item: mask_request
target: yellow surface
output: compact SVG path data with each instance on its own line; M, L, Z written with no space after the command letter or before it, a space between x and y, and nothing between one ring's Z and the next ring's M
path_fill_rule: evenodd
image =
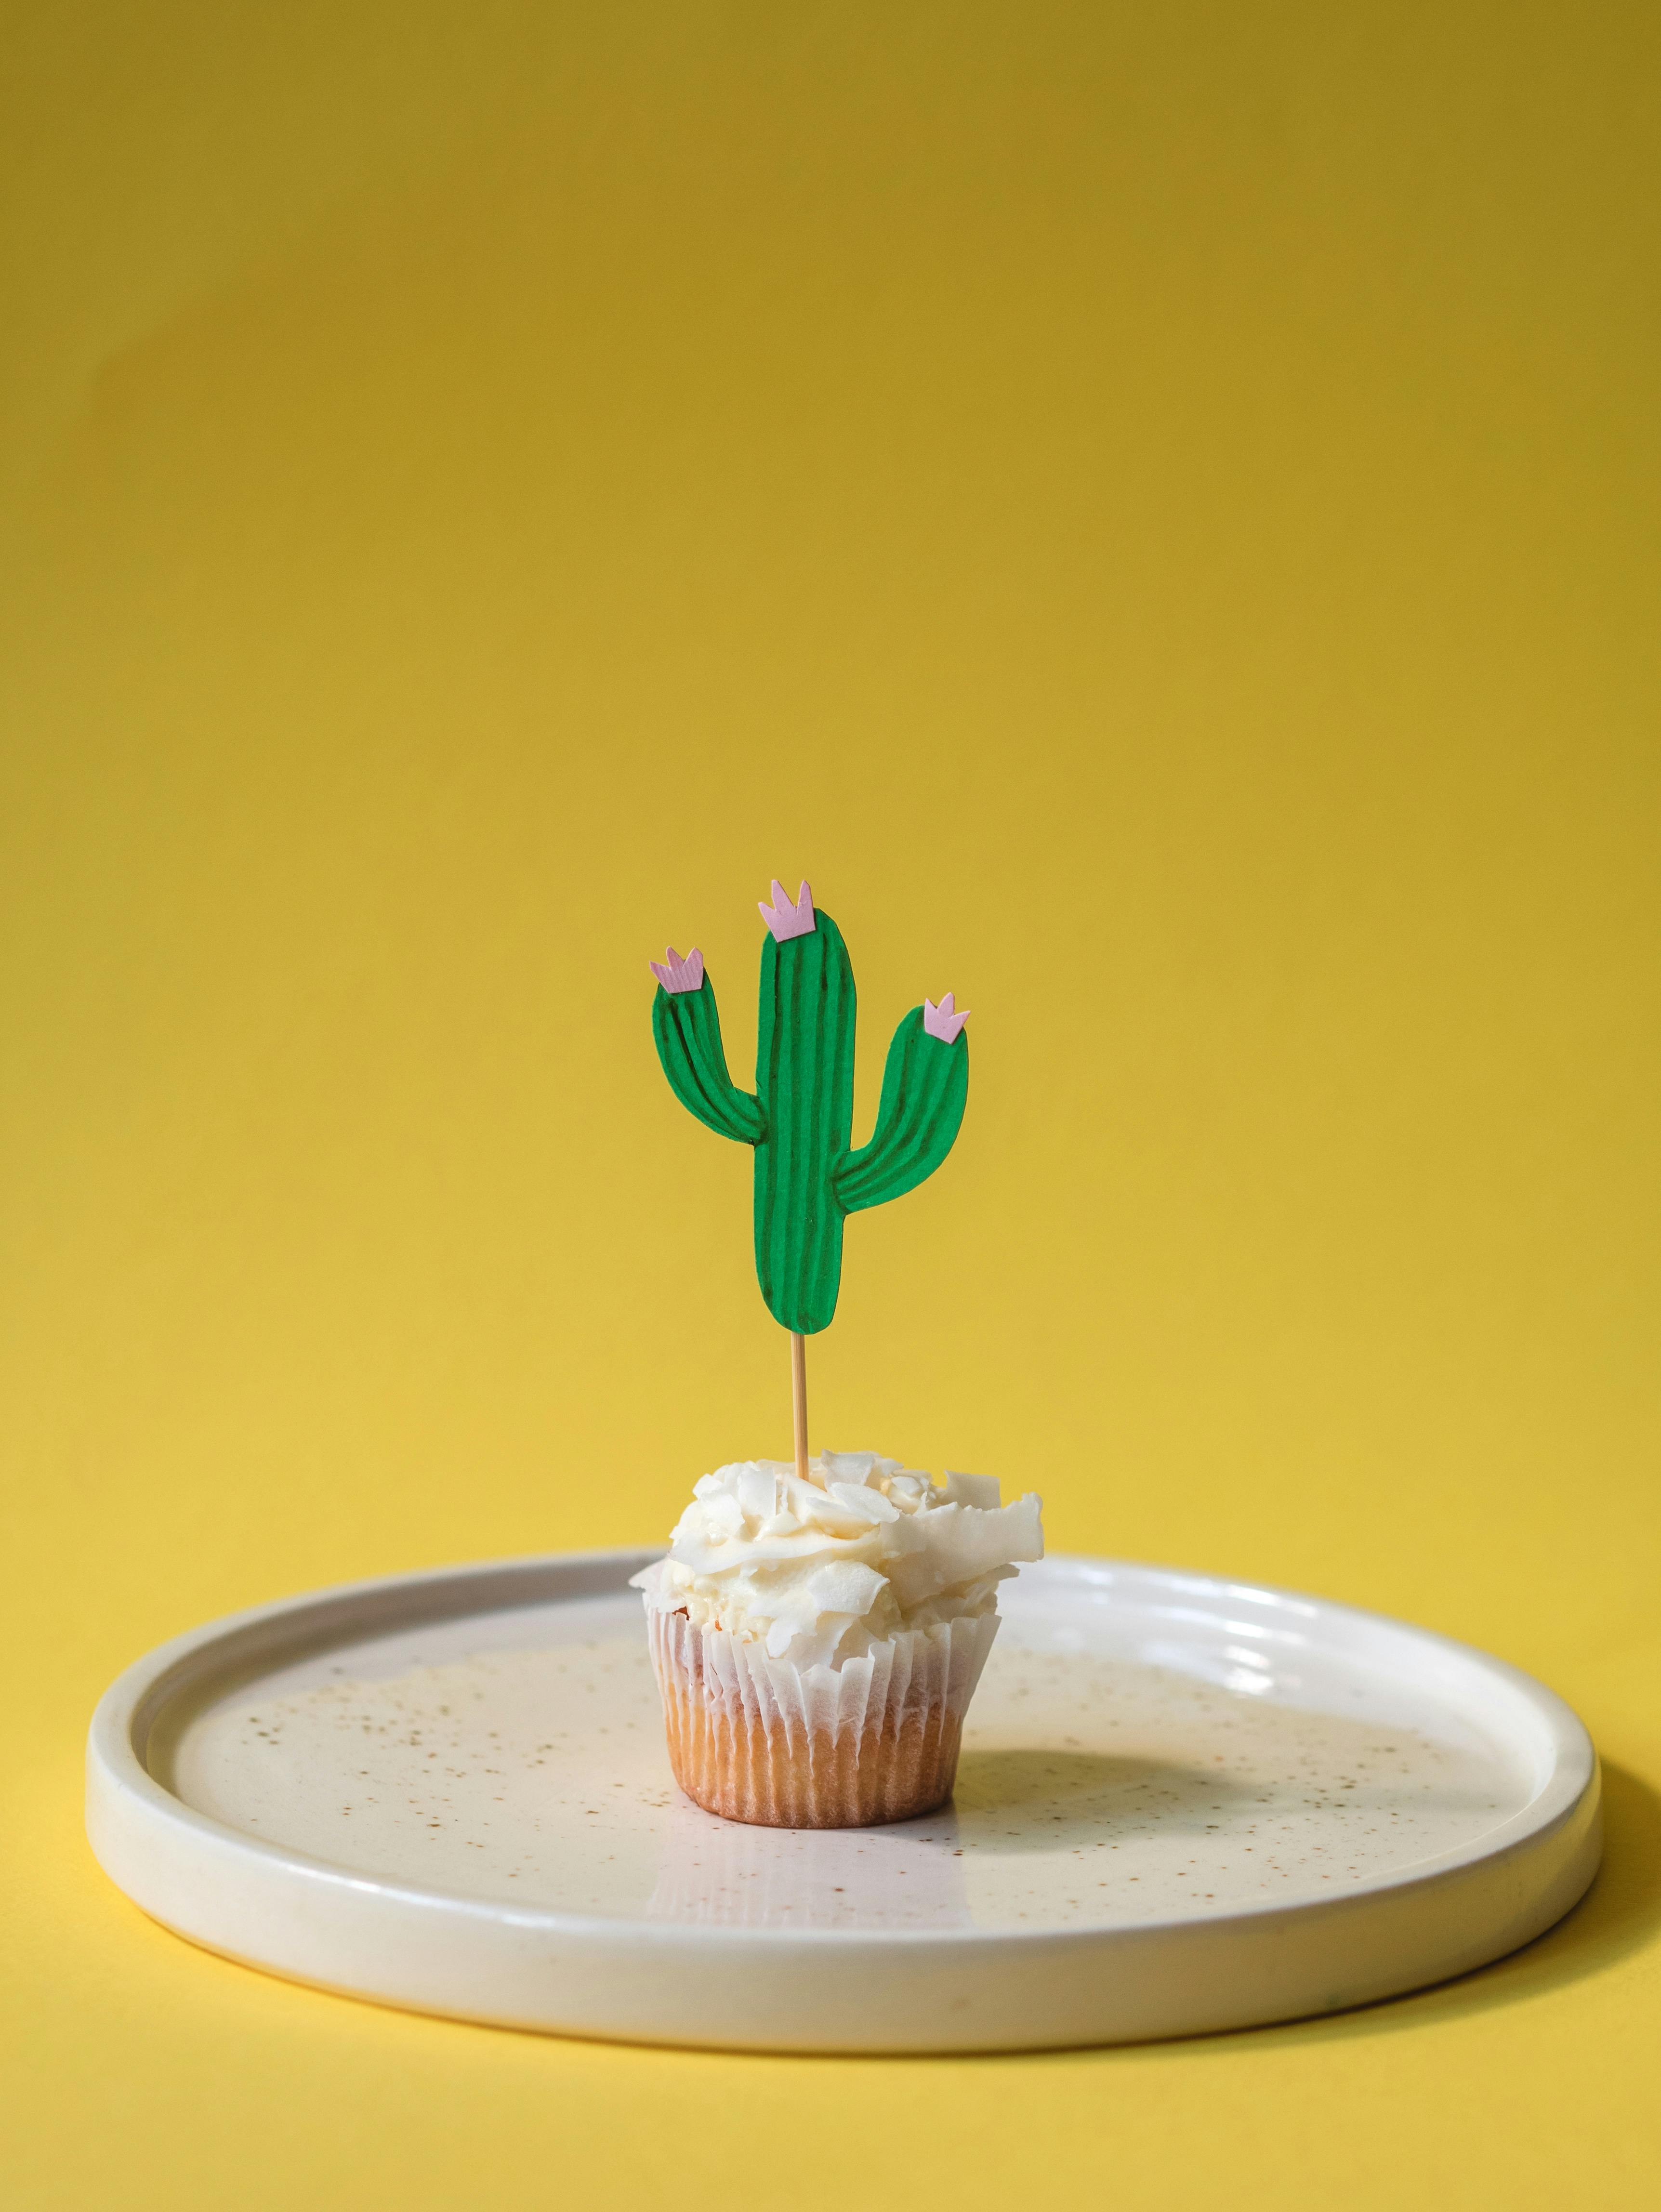
M13 2206L958 2205L1633 2207L1661 2195L1661 1632L1658 1632L1658 257L1661 20L1651 6L604 6L34 2L10 9L0 118L4 217L0 1446L4 1456L4 2189ZM706 1464L787 1443L786 1355L751 1279L745 1158L684 1115L653 1059L646 957L696 939L721 983L735 1066L751 1042L757 895L806 872L848 933L863 996L862 1114L897 1014L949 986L976 1012L970 1118L935 1181L851 1225L841 1314L812 1356L819 1434L1040 1486L1053 1541L1299 1584L1436 1626L1536 1670L1579 1707L1611 1765L1608 1869L1585 1906L1528 1954L1457 1986L1329 2023L1135 2051L952 2063L777 2062L605 2048L409 2019L286 1987L187 1949L112 1891L80 1839L80 1741L98 1691L153 1642L221 1612L333 1580L482 1555L659 1536Z

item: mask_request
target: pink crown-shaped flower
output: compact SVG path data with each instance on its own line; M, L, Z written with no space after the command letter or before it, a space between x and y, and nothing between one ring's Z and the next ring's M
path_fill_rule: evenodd
M649 962L653 973L665 990L672 994L684 994L697 991L702 988L704 972L703 956L695 946L683 960L672 945L666 948L666 963Z
M926 997L924 1001L923 1021L927 1033L949 1044L955 1041L970 1016L971 1010L956 1011L953 993L947 991L937 1006Z
M798 900L793 904L777 878L771 884L772 903L758 902L758 910L777 943L815 932L816 923L810 888L805 881L800 884Z

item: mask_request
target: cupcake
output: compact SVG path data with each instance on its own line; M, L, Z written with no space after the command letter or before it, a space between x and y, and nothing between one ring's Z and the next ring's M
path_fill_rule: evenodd
M682 1790L709 1812L746 1823L806 1828L849 1826L904 1820L938 1808L953 1788L964 1717L997 1630L997 1585L1043 1553L1039 1498L1031 1493L1004 1506L996 1480L948 1472L944 1485L873 1453L824 1453L807 1462L806 1478L786 1462L730 1463L700 1479L665 1557L633 1579L644 1594L651 1655L663 1701L671 1764Z

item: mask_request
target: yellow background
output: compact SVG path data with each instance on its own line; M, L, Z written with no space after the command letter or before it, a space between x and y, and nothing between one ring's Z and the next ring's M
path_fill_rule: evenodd
M1661 441L1661 16L1649 5L855 5L36 0L8 9L3 103L0 1447L4 1452L4 2172L18 2207L656 2205L1639 2206L1661 2186L1661 1632L1658 1628L1658 446ZM1304 1586L1433 1625L1536 1670L1578 1705L1610 1764L1609 1858L1591 1900L1530 1953L1464 1984L1349 2018L1183 2045L970 2062L776 2062L585 2045L398 2016L284 1986L194 1952L142 1919L96 1872L79 1832L80 1743L97 1692L146 1647L209 1616L331 1581L477 1556L658 1538L715 1460L787 1448L786 1357L751 1271L747 1157L688 1120L654 1064L646 957L696 939L721 987L734 1067L752 1050L757 896L804 873L849 936L863 999L861 1116L897 1015L949 986L975 1011L970 1115L949 1165L916 1195L851 1224L839 1317L812 1349L817 1433L1041 1489L1052 1541Z

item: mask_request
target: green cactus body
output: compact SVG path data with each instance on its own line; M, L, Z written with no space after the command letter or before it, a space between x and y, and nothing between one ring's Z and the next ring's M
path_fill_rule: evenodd
M706 975L697 991L671 993L660 985L654 1003L654 1032L660 1060L674 1093L689 1111L719 1134L739 1141L758 1145L766 1133L766 1118L756 1097L738 1090L728 1075L712 981Z
M928 1031L920 1006L902 1019L887 1054L877 1124L869 1144L854 1150L851 1137L856 999L854 976L842 934L828 914L817 910L811 930L764 944L761 967L756 1095L739 1091L727 1072L712 984L705 974L695 990L657 988L653 1030L666 1075L683 1105L718 1133L755 1147L754 1224L757 1274L768 1309L784 1328L804 1335L824 1329L834 1316L839 1290L843 1223L847 1214L898 1197L932 1174L949 1152L962 1121L968 1089L968 1048L961 1030L949 1042Z

